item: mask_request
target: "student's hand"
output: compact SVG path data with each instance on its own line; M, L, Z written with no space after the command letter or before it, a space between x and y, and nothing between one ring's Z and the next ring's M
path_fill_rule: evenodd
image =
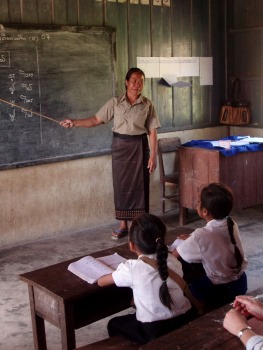
M233 309L232 309L226 313L223 323L223 327L231 333L236 336L240 330L248 326L246 317L240 314L237 310Z
M73 120L69 119L66 119L62 121L61 120L60 124L62 127L67 128L71 128L75 125L74 124Z
M262 303L258 300L250 296L237 296L233 304L233 307L239 312L246 317L251 316L253 316L260 320L263 320L263 303Z

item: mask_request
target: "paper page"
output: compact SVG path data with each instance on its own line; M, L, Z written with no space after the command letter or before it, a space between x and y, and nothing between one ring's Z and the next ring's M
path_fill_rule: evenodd
M169 76L171 76L172 75L177 77L180 76L180 66L177 58L173 57L160 57L160 77Z
M95 283L101 276L111 273L115 270L106 265L97 259L91 256L87 256L77 261L72 263L68 266L68 270L70 271L82 279L86 281L91 284Z
M230 149L231 147L231 141L229 140L219 140L218 142L220 147L222 147L226 149Z
M176 75L174 76L180 77L199 76L199 57L160 57L160 76L162 77L172 75Z
M263 143L263 138L259 137L250 137L249 139L250 143Z
M144 73L146 78L158 78L160 77L159 68L159 57L137 57L137 67L143 70Z
M178 59L180 63L180 76L183 77L195 77L199 76L200 72L199 67L199 61L200 61L199 57L179 57Z
M127 259L121 256L117 253L114 253L114 254L102 257L96 259L102 262L106 265L110 267L115 270L116 270L119 264L127 261Z
M177 248L181 243L185 241L185 240L177 238L169 247L168 245L168 249L170 252L176 249L177 249Z
M177 76L175 75L164 75L163 78L167 83L171 86L177 82Z
M250 141L247 139L243 140L233 141L231 141L231 146L240 146L249 145L251 141Z

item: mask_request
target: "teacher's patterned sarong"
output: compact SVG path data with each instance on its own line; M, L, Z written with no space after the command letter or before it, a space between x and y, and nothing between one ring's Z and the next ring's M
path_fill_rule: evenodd
M146 212L149 212L149 183L150 179L148 166L149 152L148 138L146 134L133 136L125 135L114 133L112 145L112 161L113 183L114 192L115 216L117 220L131 220L135 217Z

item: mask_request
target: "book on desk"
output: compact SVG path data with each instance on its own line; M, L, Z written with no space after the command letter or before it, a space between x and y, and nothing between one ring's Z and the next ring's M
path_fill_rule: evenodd
M87 282L91 284L96 283L98 279L104 275L109 274L116 270L116 269L120 263L124 263L127 259L121 256L117 253L116 253L102 257L95 258L91 256L86 256L72 263L68 266L68 270Z

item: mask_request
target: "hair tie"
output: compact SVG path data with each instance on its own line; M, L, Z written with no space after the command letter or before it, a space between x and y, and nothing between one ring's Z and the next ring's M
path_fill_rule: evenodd
M163 283L167 283L167 279L166 279L161 282Z
M159 237L158 237L155 242L157 243L157 242L163 238Z

